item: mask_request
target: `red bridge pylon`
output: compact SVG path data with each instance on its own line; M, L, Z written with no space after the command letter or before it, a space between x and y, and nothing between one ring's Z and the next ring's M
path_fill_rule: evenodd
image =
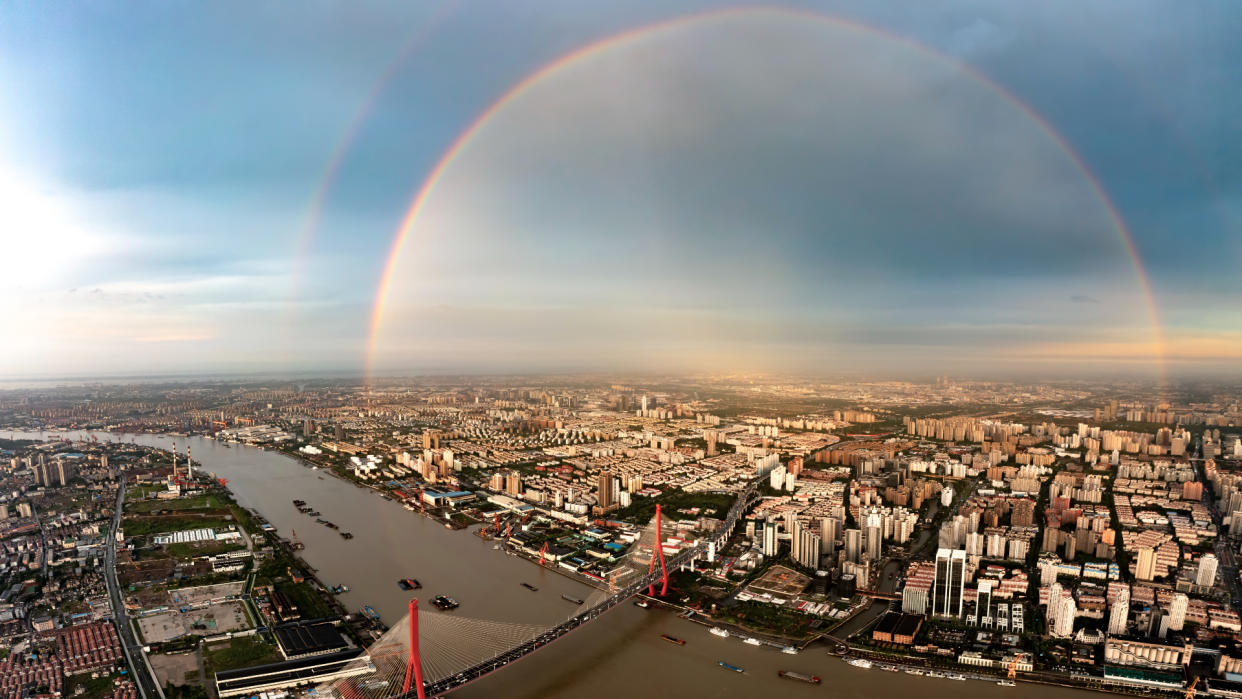
M656 563L657 556L658 556L662 577L662 586L659 595L661 598L667 594L669 582L669 574L665 562L661 522L662 518L661 505L657 504L655 517L656 523L656 541L653 549L651 561L649 567L649 573L654 572ZM648 595L653 597L655 588L654 583L648 587Z
M410 649L404 683L403 694L409 692L412 684L415 686L418 699L426 699L425 695L418 641L418 627L417 598L412 598L409 603L409 627Z

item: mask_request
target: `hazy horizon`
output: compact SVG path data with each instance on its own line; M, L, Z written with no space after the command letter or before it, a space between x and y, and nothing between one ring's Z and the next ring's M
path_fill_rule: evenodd
M899 9L858 2L813 2L747 10L726 2L642 2L604 9L568 2L468 6L456 2L299 7L240 4L51 7L35 3L0 6L0 245L7 263L0 272L0 380L157 376L652 373L862 374L875 376L1128 377L1156 381L1239 374L1242 367L1242 204L1237 169L1242 141L1229 117L1242 109L1242 10L1232 6L1173 7L1156 2L1017 6L965 1Z

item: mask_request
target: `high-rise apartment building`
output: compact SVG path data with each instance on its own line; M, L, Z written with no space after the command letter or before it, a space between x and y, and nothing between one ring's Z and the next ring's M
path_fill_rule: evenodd
M1110 608L1108 627L1108 633L1114 635L1125 635L1128 623L1130 608L1130 592L1128 586L1123 586L1117 594Z
M1169 615L1168 630L1180 631L1184 629L1186 615L1188 607L1188 598L1186 594L1182 593L1175 593L1172 598L1169 607Z
M1151 547L1141 547L1138 553L1135 576L1138 580L1145 581L1150 581L1154 579L1155 563L1155 550Z
M1196 577L1196 584L1203 587L1209 587L1215 584L1218 561L1217 557L1211 553L1206 553L1201 557L1197 568Z
M601 512L607 512L615 508L614 493L614 480L611 470L603 469L598 473L597 488L597 506Z
M821 545L821 537L816 534L803 522L798 521L794 525L791 536L791 557L800 565L815 570L819 569Z
M858 529L847 529L845 532L845 560L849 563L856 563L860 561L862 552L862 532Z

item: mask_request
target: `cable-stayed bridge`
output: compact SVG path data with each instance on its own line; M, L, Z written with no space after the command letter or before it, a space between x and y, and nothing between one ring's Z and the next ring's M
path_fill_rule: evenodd
M607 586L591 595L573 616L552 626L509 623L447 614L419 615L416 602L411 602L411 611L354 662L347 677L317 687L319 695L344 699L420 699L442 695L519 660L592 621L644 590L653 595L666 593L669 571L703 556L710 544L721 545L733 530L741 516L755 499L756 479L739 494L719 530L665 561L660 508L622 563L611 573Z

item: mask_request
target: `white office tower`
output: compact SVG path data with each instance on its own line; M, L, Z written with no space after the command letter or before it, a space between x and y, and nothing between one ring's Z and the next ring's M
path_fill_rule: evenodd
M1182 593L1175 593L1172 599L1169 607L1168 630L1181 631L1184 627L1186 614L1188 606L1188 596Z
M933 615L961 618L965 576L966 554L964 550L940 548L937 552L934 583L933 584Z
M1108 627L1108 633L1112 635L1124 635L1127 629L1130 607L1130 592L1128 586L1123 586L1118 592L1111 606L1110 611Z
M1207 553L1202 556L1198 565L1196 576L1196 584L1202 587L1210 587L1215 583L1218 561L1215 554Z
M941 497L941 506L947 507L951 505L953 498L954 490L949 487L942 488Z

